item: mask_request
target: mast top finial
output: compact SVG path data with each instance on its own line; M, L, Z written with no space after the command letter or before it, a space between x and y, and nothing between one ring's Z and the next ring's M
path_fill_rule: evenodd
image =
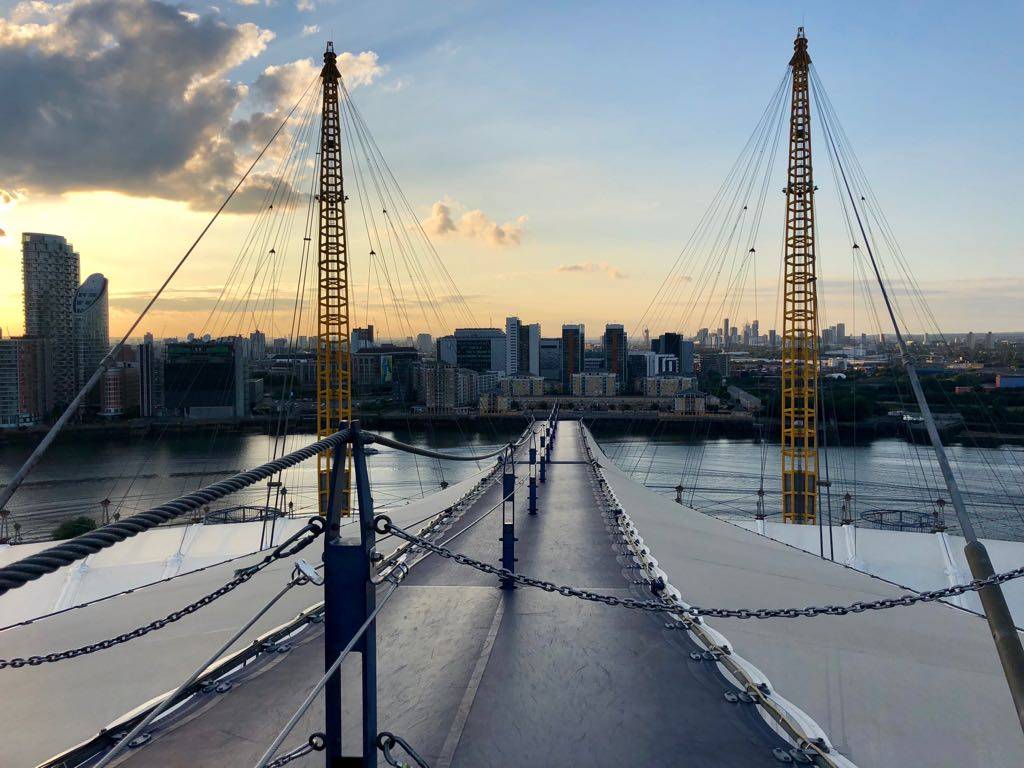
M334 80L338 79L340 75L336 62L337 58L332 41L328 41L323 57L324 65L321 73L321 77Z
M797 36L794 42L794 54L790 62L791 65L799 65L805 67L810 64L810 58L808 54L808 41L805 32L804 26L799 26L797 32Z

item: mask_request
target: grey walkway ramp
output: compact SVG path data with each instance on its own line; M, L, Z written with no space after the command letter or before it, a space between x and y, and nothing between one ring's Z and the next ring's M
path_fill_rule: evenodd
M406 738L434 768L505 766L774 766L773 748L784 744L752 708L728 704L723 695L731 687L712 665L691 660L686 634L667 630L659 618L526 588L508 591L497 590L495 578L432 555L419 562L384 609L378 622L379 680L379 726ZM273 663L240 678L232 690L195 704L122 764L134 766L251 766L310 689L324 665L319 627ZM526 488L517 490L518 569L523 573L618 595L644 596L625 573L606 519L596 500L593 469L586 463L552 465L539 493L540 515L526 515ZM500 510L481 518L501 498L495 485L444 536L452 549L495 564L499 560ZM577 461L583 456L577 424L563 421L556 442L555 459ZM284 746L300 744L309 733L322 730L323 706L320 700ZM346 698L344 732L350 746L358 745L358 715ZM353 692L358 684L355 659L343 666L344 688ZM322 755L297 759L292 765L321 765Z

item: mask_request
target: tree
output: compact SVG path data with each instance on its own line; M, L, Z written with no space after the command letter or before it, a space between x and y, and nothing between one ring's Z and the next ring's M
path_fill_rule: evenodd
M80 516L73 519L63 521L53 530L52 535L53 539L58 540L63 540L70 539L93 530L97 527L96 521L89 517L85 516Z

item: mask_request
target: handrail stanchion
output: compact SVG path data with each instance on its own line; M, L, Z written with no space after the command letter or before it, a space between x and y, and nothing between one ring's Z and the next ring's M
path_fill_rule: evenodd
M510 448L503 463L502 502L502 557L501 566L511 572L515 573L515 505L514 501L515 481L515 464L513 448ZM501 589L515 589L515 584L511 579L501 578Z
M539 482L543 485L546 481L546 464L547 460L546 439L546 434L540 434L540 454L539 477Z
M332 456L329 514L324 556L325 598L325 669L329 669L376 608L376 589L371 579L375 542L373 507L362 436L358 422L352 422L351 440L359 516L358 532L345 537L340 534L340 506L334 503L347 489L339 487L339 479L345 477L346 446L339 446ZM365 768L376 765L377 709L376 642L375 623L370 623L351 651L360 654L362 669L362 743L360 756L343 756L341 669L329 680L325 689L326 730L325 767L358 766Z
M537 458L536 433L531 438L531 445L529 449L529 477L528 481L529 487L529 507L528 514L533 515L537 515Z

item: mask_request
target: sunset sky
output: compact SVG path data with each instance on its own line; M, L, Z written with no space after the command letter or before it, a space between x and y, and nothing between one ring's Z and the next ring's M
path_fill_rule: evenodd
M1024 8L1020 3L739 3L370 2L326 0L225 0L219 5L132 0L0 3L0 327L6 335L22 332L20 236L25 231L64 234L81 254L82 276L101 271L111 280L111 333L122 333L201 229L317 68L326 39L333 40L354 99L420 220L480 325L501 325L508 313L542 325L553 336L562 322L585 322L592 336L608 321L633 328L743 146L784 72L797 25L806 25L812 59L941 328L950 332L1023 330L1024 236L1020 230L1024 65L1018 51ZM167 336L200 329L253 219L245 193L214 228L140 330ZM848 332L873 329L852 302L850 252L818 143L821 271L827 322L846 321ZM758 246L756 297L762 331L774 326L784 178L773 178ZM354 304L366 306L366 245L353 244ZM753 283L733 323L755 318ZM234 318L222 328L248 332L245 318ZM381 309L371 306L369 320L382 326ZM426 323L411 330L449 331Z

